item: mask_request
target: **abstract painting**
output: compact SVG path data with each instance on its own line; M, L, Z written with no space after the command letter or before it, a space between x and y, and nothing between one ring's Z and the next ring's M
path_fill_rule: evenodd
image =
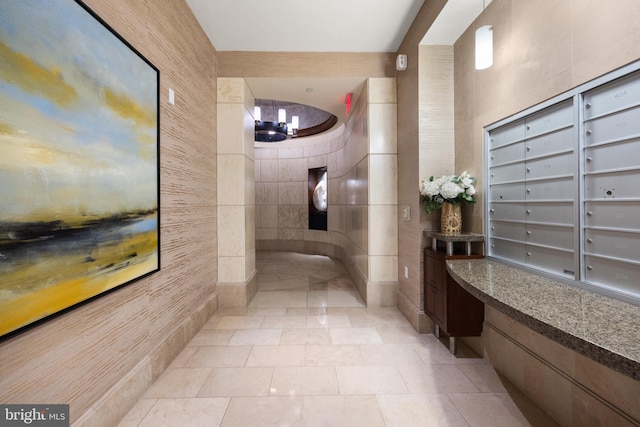
M159 270L159 71L78 0L3 0L0 4L0 337L18 331L40 320Z

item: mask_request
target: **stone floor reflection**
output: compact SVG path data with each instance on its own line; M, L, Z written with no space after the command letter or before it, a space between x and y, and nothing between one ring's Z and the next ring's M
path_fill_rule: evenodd
M247 308L220 309L192 340L118 426L330 426L368 427L383 426L552 426L557 425L507 381L496 373L491 365L462 344L458 356L450 355L446 346L431 334L418 335L396 308L366 308L342 264L328 257L281 252L259 252L256 257L258 273L258 292Z

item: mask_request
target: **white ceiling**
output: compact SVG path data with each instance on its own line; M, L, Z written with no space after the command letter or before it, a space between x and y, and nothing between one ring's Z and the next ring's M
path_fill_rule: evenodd
M333 52L396 52L408 30L425 0L187 0L188 4L217 51ZM347 93L352 92L357 96L367 78L310 78L272 78L246 77L247 82L256 98L281 100L305 104L328 111L344 121L344 100ZM423 40L422 44L452 45L483 9L483 0L449 0L438 18Z
M395 52L425 0L186 0L217 51L266 51L289 52Z

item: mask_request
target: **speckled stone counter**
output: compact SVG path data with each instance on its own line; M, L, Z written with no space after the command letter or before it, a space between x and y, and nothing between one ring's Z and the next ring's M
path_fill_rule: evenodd
M441 241L446 242L446 251L447 255L451 255L453 252L453 244L461 242L465 243L466 247L466 254L471 256L471 242L484 242L484 235L480 234L466 232L462 233L451 234L443 233L432 230L423 230L423 235L428 239L432 239L432 248L435 252L437 244L437 241Z
M629 304L561 283L486 259L447 260L447 268L452 277L465 289L482 301L544 336L589 358L640 381L640 307Z

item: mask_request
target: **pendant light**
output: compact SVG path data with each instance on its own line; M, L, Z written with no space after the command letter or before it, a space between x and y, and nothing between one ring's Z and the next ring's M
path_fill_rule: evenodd
M491 25L484 25L477 29L475 33L475 69L480 70L491 67L493 63L493 31ZM483 10L484 12L485 5L483 0Z

